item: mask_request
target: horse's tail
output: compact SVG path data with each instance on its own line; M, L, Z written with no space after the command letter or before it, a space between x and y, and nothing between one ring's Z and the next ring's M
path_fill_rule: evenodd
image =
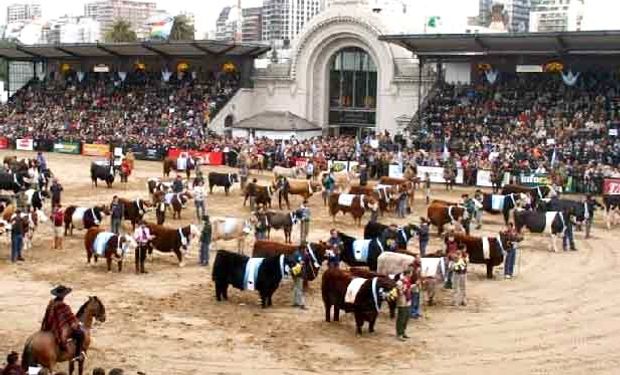
M22 369L26 372L27 372L29 367L37 365L34 358L32 346L33 336L30 337L29 337L25 344L22 355L21 363Z

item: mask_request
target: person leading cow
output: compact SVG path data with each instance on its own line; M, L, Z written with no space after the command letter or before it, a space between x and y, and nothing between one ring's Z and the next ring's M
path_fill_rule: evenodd
M137 243L137 247L135 253L135 272L138 273L146 274L145 267L145 262L148 248L150 241L154 239L154 236L152 236L149 229L146 225L145 221L141 220L138 227L134 230L134 238Z

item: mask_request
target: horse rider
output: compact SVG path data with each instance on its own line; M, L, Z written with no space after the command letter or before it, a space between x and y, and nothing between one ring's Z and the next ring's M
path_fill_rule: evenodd
M59 285L50 291L55 298L50 301L46 309L41 328L42 332L51 332L54 336L62 352L68 352L67 338L73 338L75 345L75 356L72 361L79 361L86 358L86 354L83 350L83 346L85 335L80 322L73 313L69 305L64 302L64 298L71 293L72 289L63 285Z
M150 242L154 237L151 234L149 229L146 225L144 220L140 220L139 225L134 232L134 238L138 245L135 252L135 272L144 274L146 273L144 264L149 246Z

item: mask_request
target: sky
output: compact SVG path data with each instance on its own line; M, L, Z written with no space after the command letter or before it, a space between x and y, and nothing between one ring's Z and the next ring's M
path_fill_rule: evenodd
M224 6L237 4L237 0L155 0L159 8L167 10L172 16L184 11L193 12L196 18L197 38L204 37L205 32L215 30L215 22L221 10ZM444 23L471 15L477 14L478 0L391 0L404 2L408 4L410 10L414 8L414 14L426 16L436 15L441 16ZM620 0L585 0L585 6L584 29L591 30L620 29L620 22L617 16L620 12ZM83 15L83 6L89 0L37 0L43 7L43 11L45 19L52 19L66 14L71 15ZM32 1L30 0L0 0L0 11L4 15L0 17L0 22L4 23L6 6L13 3ZM242 7L262 6L263 0L242 0ZM497 0L502 2L507 0Z

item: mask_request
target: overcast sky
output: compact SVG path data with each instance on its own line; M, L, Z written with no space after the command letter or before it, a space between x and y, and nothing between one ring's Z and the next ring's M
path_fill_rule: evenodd
M205 31L215 30L215 23L220 11L224 6L237 4L237 0L155 0L159 8L167 10L170 14L175 15L183 11L193 12L196 18L197 38L203 38ZM409 10L414 9L414 14L435 15L441 16L446 21L453 19L466 17L477 13L478 0L391 0L404 2L409 4ZM592 30L615 29L620 29L620 19L618 15L620 11L620 0L585 0L585 6L584 29ZM39 0L38 2L43 5L44 18L51 19L67 14L72 15L83 15L83 6L89 0ZM6 6L13 3L27 2L32 0L0 0L0 21L5 21L6 15ZM242 7L262 6L263 0L242 0Z

